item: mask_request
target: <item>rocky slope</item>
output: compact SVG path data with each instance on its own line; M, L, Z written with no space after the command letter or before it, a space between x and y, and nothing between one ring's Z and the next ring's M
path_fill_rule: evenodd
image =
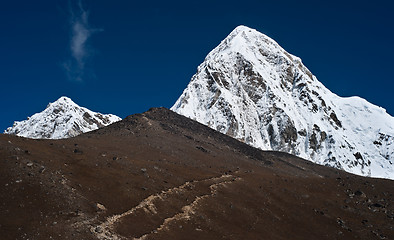
M67 97L60 97L57 101L48 104L47 108L43 112L37 113L23 121L16 121L13 126L6 129L4 133L16 135L29 138L40 139L57 139L73 137L83 133L90 131L109 125L122 119L112 114L104 114L93 112L86 108L79 106Z
M285 153L262 151L229 137L190 119L160 107L141 114L133 115L109 126L72 138L57 140L33 140L0 133L0 235L2 240L27 239L97 239L101 240L128 239L205 239L276 239L394 239L393 225L394 221L394 180L365 178L313 163Z
M287 52L274 41L262 33L244 26L239 26L214 49L207 56L183 93L171 109L178 113L198 121L214 129L231 136L253 146L266 150L284 151L320 164L334 167L360 175L394 179L394 118L387 114L385 109L376 106L359 97L342 98L328 90L303 64L301 59Z

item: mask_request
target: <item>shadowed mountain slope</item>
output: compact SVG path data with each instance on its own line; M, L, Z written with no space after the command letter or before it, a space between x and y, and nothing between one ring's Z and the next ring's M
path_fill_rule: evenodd
M394 181L361 177L338 170L314 164L286 153L261 151L164 108L154 108L145 113L133 115L109 126L70 139L54 140L34 140L8 135L0 135L0 236L4 239L99 239L260 239L351 239L393 239L394 212L393 203Z

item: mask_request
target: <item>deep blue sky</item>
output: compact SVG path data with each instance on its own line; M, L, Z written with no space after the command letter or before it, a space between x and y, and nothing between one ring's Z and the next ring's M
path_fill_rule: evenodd
M393 94L394 90L393 70L394 66L394 2L389 0L361 1L248 1L157 1L83 0L82 4L86 14L85 19L76 1L45 0L35 1L21 0L17 1L3 1L0 6L0 77L1 81L0 108L0 131L11 125L14 120L22 120L36 112L42 111L48 103L64 95L70 97L78 104L94 111L117 114L121 117L145 111L152 107L171 107L186 86L205 56L238 25L246 25L270 36L289 52L300 57L313 74L332 91L341 96L360 96L375 104L385 108L394 116ZM74 56L70 48L75 23L80 23L90 35L82 49L74 48Z

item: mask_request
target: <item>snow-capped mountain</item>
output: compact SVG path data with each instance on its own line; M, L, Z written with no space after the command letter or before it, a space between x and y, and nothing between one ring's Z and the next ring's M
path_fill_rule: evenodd
M27 119L27 120L14 122L13 126L8 128L4 133L16 135L29 138L42 139L57 139L73 137L86 132L100 128L121 120L119 117L111 114L103 114L94 112L86 108L79 106L67 97L61 97L53 103L49 103L47 107L43 112L37 113Z
M264 150L272 150L288 152L320 164L335 167L359 175L394 179L394 118L386 113L385 109L374 105L359 97L340 97L328 90L303 64L300 58L288 53L273 40L256 30L240 25L212 51L208 55L184 91L171 110L200 122L214 129Z

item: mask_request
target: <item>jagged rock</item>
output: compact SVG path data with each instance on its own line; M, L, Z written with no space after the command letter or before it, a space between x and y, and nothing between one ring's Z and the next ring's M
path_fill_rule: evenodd
M394 179L394 118L387 114L384 109L374 105L359 97L342 98L334 94L321 83L317 79L303 64L301 59L287 52L274 41L262 33L244 26L239 26L212 51L206 57L187 87L171 109L172 110L255 147L265 150L272 150L288 152L317 163L341 169L359 175Z
M13 126L8 128L4 133L16 135L29 138L42 139L57 139L73 137L86 132L100 128L121 120L119 117L111 114L104 114L93 112L86 108L79 106L67 97L62 97L53 103L48 104L47 108L43 112L37 113L27 119L27 120L14 122Z

